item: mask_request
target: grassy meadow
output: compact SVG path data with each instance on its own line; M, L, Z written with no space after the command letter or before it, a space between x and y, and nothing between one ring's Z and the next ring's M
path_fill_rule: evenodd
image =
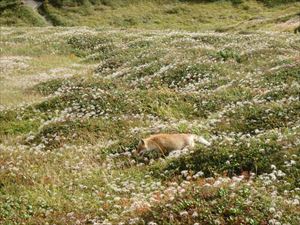
M10 28L6 22L14 17L1 17L0 98L0 224L152 224L247 224L294 225L300 222L300 35L293 32L298 25L299 3L282 4L272 7L251 0L237 5L227 1L204 3L179 1L172 5L170 1L159 7L156 1L143 1L124 5L94 4L88 2L84 4L55 6L50 2L45 5L66 27L52 26L38 27L34 23L21 22ZM193 133L203 136L213 144L208 147L199 144L191 151L175 151L165 158L154 152L140 156L135 153L135 147L141 138L157 132L178 133ZM142 14L150 19L145 24L141 18ZM87 11L76 12L85 7ZM256 13L257 19L251 19Z
M228 32L244 30L257 30L261 29L275 31L292 31L297 28L300 29L299 20L299 2L296 0L262 0L257 1L251 0L247 1L239 0L134 0L44 0L42 5L38 10L33 10L29 7L21 3L21 0L1 0L4 2L0 6L0 25L5 26L47 26L51 25L60 26L82 26L108 28L108 29L115 28L158 29L169 29L193 31L209 31ZM42 18L39 13L44 16Z

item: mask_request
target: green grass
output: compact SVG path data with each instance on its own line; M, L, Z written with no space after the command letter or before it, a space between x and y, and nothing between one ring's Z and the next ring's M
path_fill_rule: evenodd
M255 30L261 28L262 25L256 27L250 20L260 17L267 22L262 26L273 26L277 23L271 20L293 12L297 13L296 5L291 4L286 10L281 5L274 8L268 8L253 1L249 1L237 6L225 1L209 3L181 2L171 3L167 1L160 6L154 1L139 1L121 6L116 3L111 4L90 6L90 10L85 14L78 14L78 12L84 12L85 8L81 6L66 7L59 9L55 9L50 6L46 9L47 15L55 17L53 21L58 25L84 25L98 27L127 27L132 28L167 29L202 30L234 29L241 30ZM73 20L70 18L76 18L76 22Z
M172 1L167 0L163 1L63 1L53 1L45 2L39 10L46 20L55 26L77 26L79 25L97 27L131 28L154 29L177 29L194 31L205 30L214 30L222 32L227 31L245 31L262 29L289 31L294 31L299 26L296 22L299 4L295 1L206 1L197 2L195 1ZM1 24L5 26L39 26L46 25L45 21L41 20L36 13L22 5L18 5L12 8L8 7L1 13L0 19ZM289 23L289 19L295 21Z

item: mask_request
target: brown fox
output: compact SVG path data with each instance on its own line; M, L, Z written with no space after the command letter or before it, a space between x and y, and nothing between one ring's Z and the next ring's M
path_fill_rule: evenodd
M141 140L138 145L136 150L138 154L143 154L148 151L152 151L153 150L158 151L164 155L164 156L174 150L181 150L185 148L193 148L195 144L195 141L204 144L208 146L211 144L206 140L203 137L192 134L156 134Z

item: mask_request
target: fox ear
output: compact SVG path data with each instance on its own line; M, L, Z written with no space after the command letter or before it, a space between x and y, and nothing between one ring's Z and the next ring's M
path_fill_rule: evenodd
M140 144L144 145L145 143L143 139L141 139L140 142Z

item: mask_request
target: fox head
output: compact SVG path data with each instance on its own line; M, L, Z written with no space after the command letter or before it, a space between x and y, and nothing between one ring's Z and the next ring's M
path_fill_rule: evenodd
M146 150L147 150L145 142L142 138L138 144L136 149L138 154L140 154L144 152Z

